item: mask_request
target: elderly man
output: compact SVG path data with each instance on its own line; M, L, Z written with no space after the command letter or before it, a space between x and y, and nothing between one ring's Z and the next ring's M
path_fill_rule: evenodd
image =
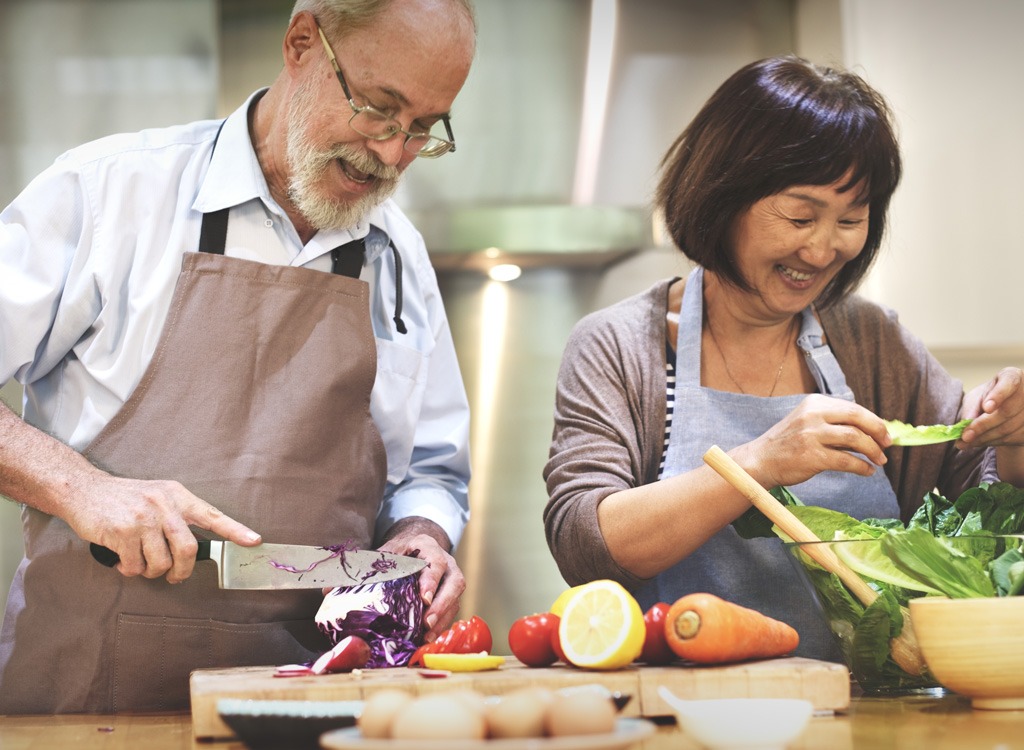
M420 236L389 197L416 156L435 157L456 149L448 110L468 75L475 48L475 20L469 0L297 0L283 43L283 70L270 87L256 92L227 119L101 139L65 154L0 214L0 383L14 376L25 385L24 421L0 405L0 492L24 505L25 556L12 585L0 638L0 713L178 710L188 706L188 673L198 667L309 661L328 646L313 623L321 591L219 591L212 566L195 566L196 532L249 546L266 541L314 545L355 545L420 556L431 563L419 579L429 639L448 626L456 615L465 580L450 554L468 518L468 406L436 281ZM90 541L119 553L118 574L90 560Z

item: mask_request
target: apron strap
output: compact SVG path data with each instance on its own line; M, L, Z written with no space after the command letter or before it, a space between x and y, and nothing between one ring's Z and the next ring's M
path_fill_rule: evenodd
M199 244L199 252L223 255L225 250L226 244L229 208L224 208L203 215Z
M403 298L402 284L403 278L403 268L401 256L393 242L389 241L389 245L392 251L396 268L396 301L393 319L398 333L403 334L407 334L407 328L402 318Z
M336 247L331 251L332 265L332 273L358 279L364 260L365 244L363 239L357 239Z
M203 214L198 250L207 253L223 255L226 247L229 207ZM364 252L364 239L351 241L331 250L332 266L332 273L358 279L363 264Z
M203 214L199 244L199 252L223 255L226 245L228 217L229 209L225 208L220 210ZM221 121L214 138L211 154L215 150L227 118Z

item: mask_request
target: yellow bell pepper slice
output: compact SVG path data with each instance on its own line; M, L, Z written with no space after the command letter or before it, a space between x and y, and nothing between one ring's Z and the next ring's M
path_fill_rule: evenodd
M424 665L429 669L444 670L454 672L469 672L490 670L499 668L505 661L505 657L486 653L458 654L437 653L423 655Z

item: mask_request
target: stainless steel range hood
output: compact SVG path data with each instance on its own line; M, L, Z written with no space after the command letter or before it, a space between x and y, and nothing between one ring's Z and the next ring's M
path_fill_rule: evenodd
M486 270L497 263L514 264L523 268L540 267L602 266L618 260L651 244L651 221L644 211L625 207L556 205L532 206L476 207L458 208L412 216L413 221L426 238L434 266L439 270Z
M454 105L452 122L458 150L436 161L422 160L406 173L397 199L423 234L438 269L486 268L500 261L525 266L601 266L655 245L649 206L661 157L680 130L717 84L737 67L736 60L789 49L791 0L476 0L479 36L474 68Z
M478 0L479 38L477 57L466 85L455 104L453 123L458 150L435 163L418 165L407 173L400 201L425 239L437 269L485 269L497 263L513 263L526 268L540 266L602 266L651 245L652 231L644 190L623 198L599 194L609 101L619 29L620 4L613 0Z

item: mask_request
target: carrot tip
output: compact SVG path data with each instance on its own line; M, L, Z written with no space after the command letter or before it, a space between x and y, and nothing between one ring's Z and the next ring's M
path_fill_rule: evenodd
M700 614L692 610L687 610L679 614L674 623L675 634L681 639L686 640L696 637L700 630L701 624Z

